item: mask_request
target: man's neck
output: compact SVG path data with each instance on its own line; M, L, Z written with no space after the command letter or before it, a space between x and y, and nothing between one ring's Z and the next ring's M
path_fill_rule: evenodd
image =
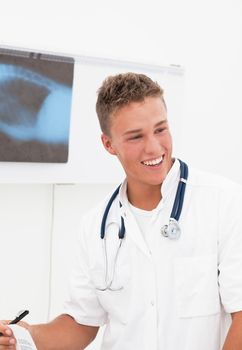
M161 185L157 185L153 186L149 185L135 186L127 184L127 196L130 203L134 206L141 209L149 211L152 210L157 207L162 197L161 194Z

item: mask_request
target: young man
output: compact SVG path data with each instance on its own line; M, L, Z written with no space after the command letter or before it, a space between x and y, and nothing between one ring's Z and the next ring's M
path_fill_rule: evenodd
M85 216L80 234L78 263L71 279L70 298L66 301L64 313L48 324L32 325L22 323L30 332L39 350L83 350L95 337L99 327L106 324L102 350L176 350L242 350L242 237L241 216L242 192L241 187L225 179L189 168L188 180L182 178L180 160L172 158L172 143L162 88L143 74L126 73L108 78L100 88L96 107L102 131L102 142L107 151L118 158L127 175L111 205L104 224L102 220L110 196ZM173 237L169 237L166 231L180 182L186 184L183 204L180 208L179 226L181 230L180 237L176 236L177 228L172 231ZM7 325L0 324L0 331L5 335L0 338L0 349L15 349L15 340Z

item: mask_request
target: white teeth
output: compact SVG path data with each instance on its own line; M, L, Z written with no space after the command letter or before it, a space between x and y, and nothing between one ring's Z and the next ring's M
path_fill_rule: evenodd
M159 164L163 159L163 156L160 156L162 157L153 160L147 161L146 161L141 162L145 165L151 166Z

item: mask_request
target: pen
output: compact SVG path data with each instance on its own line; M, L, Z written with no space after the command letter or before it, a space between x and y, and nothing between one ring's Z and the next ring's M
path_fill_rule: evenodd
M17 323L27 315L29 314L29 311L27 310L23 310L25 311L20 311L15 318L16 319L14 319L8 324L15 324Z
M27 310L23 310L25 311L20 311L17 315L13 320L8 323L10 324L15 324L17 323L27 315L29 314L29 311ZM3 333L0 332L0 336L3 336Z

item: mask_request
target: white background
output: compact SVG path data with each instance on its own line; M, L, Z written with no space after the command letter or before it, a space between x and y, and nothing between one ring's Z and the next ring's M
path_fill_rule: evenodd
M242 0L212 0L196 1L192 0L108 1L32 1L10 1L1 3L0 22L0 44L57 51L151 62L159 64L180 64L185 67L184 107L179 156L190 164L197 167L224 175L242 184L241 150L242 146L242 106L241 102L242 60ZM28 320L32 322L42 322L58 313L64 296L68 272L72 263L74 240L80 215L109 190L113 188L113 184L87 184L77 185L8 185L4 184L0 185L1 226L1 293L0 312L3 318L13 317L13 313L24 306L30 307L31 313ZM94 344L93 349L98 349L98 345Z

